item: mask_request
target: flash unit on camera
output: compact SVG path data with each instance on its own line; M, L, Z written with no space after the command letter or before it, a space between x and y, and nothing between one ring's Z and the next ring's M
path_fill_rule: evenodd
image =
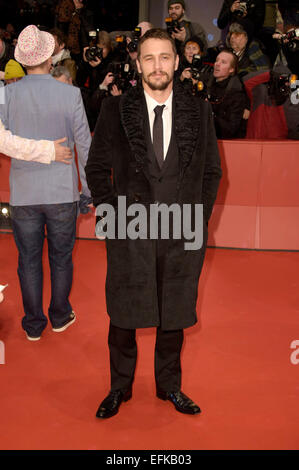
M204 83L202 81L198 81L197 86L198 91L203 91L204 89Z

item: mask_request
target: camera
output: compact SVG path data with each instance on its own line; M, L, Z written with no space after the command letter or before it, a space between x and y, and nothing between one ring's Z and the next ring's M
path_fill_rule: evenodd
M233 12L239 17L242 17L249 12L249 9L255 7L255 4L250 0L246 0L242 2L240 2L239 8Z
M136 27L135 27L133 32L132 30L132 40L128 45L128 50L130 53L135 52L137 51L138 43L141 36L141 29L140 27Z
M170 17L169 17L165 19L165 22L168 34L170 35L174 32L176 32L175 29L180 30L181 28L178 20L175 20Z
M200 72L202 67L202 58L200 54L194 54L192 59L191 70L192 79L199 80L200 76Z
M97 34L98 30L96 31L90 31L89 33L90 43L90 47L86 50L85 55L87 61L90 62L95 60L98 59L102 60L103 58L103 49L98 47L97 44Z
M127 45L126 40L126 36L124 35L116 35L115 37L116 47L120 50L125 50Z
M211 97L209 90L211 81L213 77L213 67L209 64L202 64L200 57L200 62L195 63L195 67L196 73L192 73L192 77L198 81L193 86L193 93L201 98L201 99L210 101ZM192 66L191 71L193 68L193 61ZM198 61L197 57L195 60Z
M290 94L290 89L293 88L293 89L296 88L297 75L293 74L289 74L285 73L287 74L280 74L280 76L278 78L278 86L281 92L282 93L288 95Z
M112 83L108 85L108 91L111 92L113 85L116 85L118 89L124 92L132 86L136 85L138 75L136 70L130 68L130 64L126 62L115 62L110 64L108 68L109 72L113 74L114 79Z
M287 40L287 47L292 50L294 50L299 49L299 28L298 28L288 31L287 33L282 36L282 41Z
M290 97L293 92L297 93L297 76L293 74L287 72L283 73L279 73L273 69L270 73L270 79L267 85L269 97L273 100L277 106L283 104L288 97Z

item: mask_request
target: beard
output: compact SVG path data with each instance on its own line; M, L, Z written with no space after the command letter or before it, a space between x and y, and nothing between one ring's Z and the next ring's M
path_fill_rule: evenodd
M184 14L184 13L179 14L173 13L170 15L172 19L179 21L183 18Z
M164 77L165 75L166 79L167 80L162 80L158 82L154 81L151 81L151 77L155 77L155 72L151 72L148 76L144 76L142 77L144 82L153 90L159 90L161 91L166 89L173 80L173 75L171 76L167 73L166 72L162 72L162 76Z

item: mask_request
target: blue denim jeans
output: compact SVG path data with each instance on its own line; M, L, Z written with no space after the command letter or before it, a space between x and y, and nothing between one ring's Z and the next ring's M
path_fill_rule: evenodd
M78 202L57 204L21 206L11 206L11 215L14 238L19 252L18 272L22 294L25 315L22 320L23 329L31 336L40 336L48 321L43 311L43 276L42 255L46 229L48 244L48 252L51 275L51 299L48 313L50 321L53 327L60 327L69 316L72 310L69 300L69 296L72 284L73 269L72 254L75 241L77 210Z

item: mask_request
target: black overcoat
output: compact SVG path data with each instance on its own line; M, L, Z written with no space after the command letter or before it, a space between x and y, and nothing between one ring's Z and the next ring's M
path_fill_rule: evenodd
M198 283L203 261L207 236L207 226L217 194L221 173L219 154L210 105L186 93L177 83L174 87L173 111L174 115L174 130L179 153L179 171L176 200L178 204L203 204L204 218L204 243L201 249L189 251L184 249L184 240L172 240L169 244L165 260L163 275L163 285L162 312L158 308L156 273L156 240L145 239L107 240L107 267L106 290L107 311L113 325L127 329L159 326L166 330L186 328L196 323L196 307ZM146 161L147 149L145 127L147 112L142 86L132 89L121 97L107 98L104 102L96 126L86 167L87 180L95 206L106 202L117 207L117 197L121 195L127 197L127 206L137 202L146 206L153 202Z

